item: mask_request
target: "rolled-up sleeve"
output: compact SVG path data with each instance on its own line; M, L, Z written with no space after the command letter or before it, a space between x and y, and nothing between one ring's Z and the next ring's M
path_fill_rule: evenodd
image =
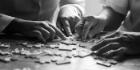
M127 13L129 9L129 1L127 0L104 0L104 5L107 6L111 7L112 9L119 13L123 14L127 14Z
M61 8L62 7L66 7L67 5L67 7L74 8L75 12L80 15L83 16L85 13L85 0L61 0L60 3Z
M0 32L2 32L7 26L14 18L14 17L9 16L2 14L0 14Z

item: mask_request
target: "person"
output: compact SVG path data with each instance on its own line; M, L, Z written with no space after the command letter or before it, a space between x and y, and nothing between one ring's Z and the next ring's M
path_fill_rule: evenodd
M66 39L66 36L61 32L59 28L57 28L57 25L63 24L63 26L61 26L61 29L66 30L68 35L68 31L70 35L71 33L69 24L70 25L71 25L69 21L72 20L72 21L75 19L80 19L84 14L84 0L11 0L1 0L0 3L0 31L1 33L12 34L19 34L28 37L34 37L41 41L46 42L47 40L51 40L55 38L55 36L58 36L63 39ZM61 18L61 22L60 24L60 20ZM56 22L58 22L57 24L56 26ZM59 20L56 19L59 18Z
M84 18L83 17L82 23L77 24L76 27L76 31L81 37L82 40L85 40L89 38L89 39L94 37L98 34L109 31L109 33L105 34L106 35L100 37L101 39L94 44L92 46L93 53L94 53L100 56L113 59L118 59L118 60L124 56L125 55L136 55L140 54L140 43L140 13L139 15L140 9L140 1L138 0L103 0L106 2L104 2L102 11L96 16L88 16Z

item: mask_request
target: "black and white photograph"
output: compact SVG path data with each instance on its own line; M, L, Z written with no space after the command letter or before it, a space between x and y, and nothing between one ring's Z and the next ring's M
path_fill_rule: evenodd
M140 70L140 0L0 0L0 70Z

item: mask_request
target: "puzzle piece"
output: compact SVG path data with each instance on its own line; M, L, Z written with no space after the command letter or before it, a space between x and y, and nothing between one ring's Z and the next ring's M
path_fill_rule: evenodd
M54 49L55 48L59 48L59 45L50 45L47 47Z
M10 48L11 47L10 44L0 44L0 48Z
M38 44L34 44L33 47L38 48L40 48L44 45L39 43Z
M103 61L97 61L96 64L101 65L107 67L111 67L112 66L109 62Z
M11 61L11 57L0 57L0 61L3 62L7 63Z
M54 55L54 51L51 51L51 49L45 49L44 48L43 53L45 53L45 55L53 56Z
M44 64L47 63L51 63L51 57L45 56L44 57L40 57L39 60L36 61L36 63Z
M25 46L28 48L32 48L34 46L30 44L29 44Z
M28 45L28 43L27 42L23 42L23 43L20 44L24 46Z
M6 55L10 55L12 54L8 51L1 51L0 49L0 55L4 56Z
M20 50L17 48L13 50L12 53L13 54L20 54Z
M60 50L67 51L72 51L73 48L69 46L61 44L60 45L58 49Z
M60 65L69 64L71 63L70 59L66 58L56 61L56 65Z
M61 44L70 45L77 45L77 43L70 41L61 41Z
M33 55L32 54L30 51L26 50L22 51L20 54L27 56Z
M66 58L72 58L72 54L73 56L72 52L66 52Z
M92 51L84 48L79 48L77 52L79 54L76 56L82 58L88 56L92 53Z
M35 50L30 53L33 55L39 55L43 53L43 51L39 50Z
M62 58L63 57L57 56L53 56L51 59L52 62L56 62Z

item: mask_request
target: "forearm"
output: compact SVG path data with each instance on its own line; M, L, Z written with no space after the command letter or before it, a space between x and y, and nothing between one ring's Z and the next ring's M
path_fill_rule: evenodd
M112 31L118 29L118 28L121 24L121 22L125 19L125 15L119 13L115 11L110 7L104 7L102 11L97 17L97 18L101 19L99 18L103 19L104 23L105 26L103 27L105 27L104 30L105 31Z

